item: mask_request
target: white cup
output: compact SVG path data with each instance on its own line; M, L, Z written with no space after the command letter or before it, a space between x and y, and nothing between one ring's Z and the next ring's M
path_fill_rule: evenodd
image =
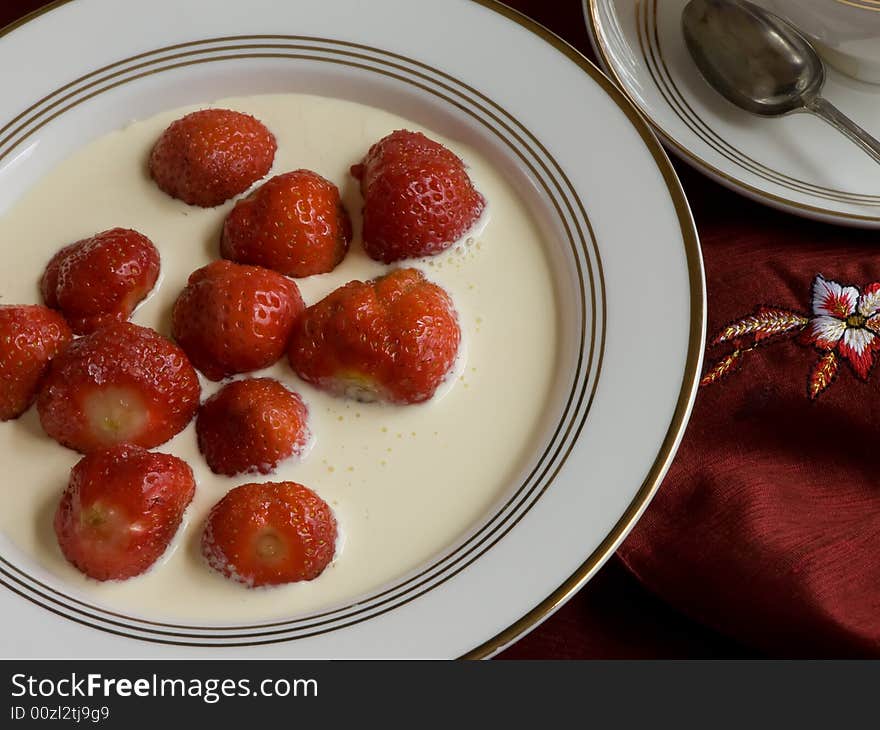
M815 42L817 49L829 64L846 74L863 81L880 84L880 0L752 0L757 4L787 19Z

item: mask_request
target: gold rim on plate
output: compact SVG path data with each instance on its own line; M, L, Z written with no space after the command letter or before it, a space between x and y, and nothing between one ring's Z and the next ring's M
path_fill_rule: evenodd
M880 0L836 0L838 3L864 10L880 12Z

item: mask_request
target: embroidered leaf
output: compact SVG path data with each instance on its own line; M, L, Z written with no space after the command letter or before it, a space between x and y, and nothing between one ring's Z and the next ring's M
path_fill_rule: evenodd
M716 382L734 370L739 367L739 362L743 356L747 351L736 350L713 365L706 373L700 381L700 387L705 386Z
M811 399L817 398L833 381L838 371L839 361L835 351L829 351L818 361L811 375L809 382L809 394Z
M809 319L799 314L787 310L762 307L752 314L728 325L712 340L712 345L716 345L749 335L754 335L755 342L784 333L793 329L802 328L808 324Z

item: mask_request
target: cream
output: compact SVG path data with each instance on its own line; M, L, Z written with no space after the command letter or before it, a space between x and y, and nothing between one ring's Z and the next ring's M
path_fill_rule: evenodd
M351 102L306 95L274 95L220 100L214 105L242 110L258 117L275 133L279 146L272 174L299 168L313 169L339 186L354 223L356 240L344 262L329 274L296 280L308 305L349 280L376 277L389 269L365 256L359 242L361 197L347 169L361 159L371 144L396 128L419 129L450 147L466 161L475 183L489 202L487 214L469 238L440 256L411 262L453 296L465 339L455 371L430 403L402 408L333 398L305 384L293 374L285 360L259 374L274 376L301 394L309 409L313 442L305 458L284 462L273 476L225 478L211 473L198 451L193 424L159 450L184 458L194 469L198 487L182 528L164 557L145 575L122 582L99 583L86 578L64 560L52 530L53 513L77 455L44 436L34 408L17 421L0 424L0 450L5 471L0 490L0 527L10 539L61 580L67 590L113 609L149 618L224 623L295 616L353 600L395 580L439 554L489 513L531 451L555 371L558 332L553 282L539 229L512 188L476 151L387 112ZM136 310L132 321L169 335L171 307L192 271L218 257L219 232L233 201L213 209L190 207L165 195L150 181L145 163L152 145L165 126L192 108L172 110L108 135L88 145L47 175L0 219L0 237L7 251L0 275L0 303L40 302L37 282L49 257L63 245L113 226L133 227L151 238L161 253L162 274L152 295ZM251 591L208 570L199 553L200 529L209 510L230 488L246 482L292 480L311 487L333 507L342 532L335 561L314 581ZM202 378L203 399L220 387Z

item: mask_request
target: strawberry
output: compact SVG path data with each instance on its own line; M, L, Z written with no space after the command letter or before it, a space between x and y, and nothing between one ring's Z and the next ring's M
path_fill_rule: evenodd
M246 484L232 490L211 509L202 538L202 552L210 567L231 579L251 587L279 584L313 579L320 575L334 557L337 532L336 521L330 507L309 488L293 482Z
M176 345L152 330L129 323L115 323L74 341L66 351L54 360L38 397L37 406L44 431L63 445L84 453L123 442L151 448L165 442L184 428L194 416L199 404L200 388L198 378L183 351Z
M374 144L361 164L352 167L351 174L360 181L364 200L363 219L363 245L369 256L381 262L388 263L407 258L439 254L463 236L479 218L485 207L485 199L474 187L461 160L447 148L418 132L398 130Z
M377 399L402 404L416 403L429 399L447 375L455 360L460 342L460 330L452 301L442 288L428 281L420 271L413 269L400 269L369 282L353 281L337 289L308 309L295 326L291 338L288 353L291 366L300 377L326 391L367 401Z
M144 573L164 553L180 526L183 514L193 497L195 486L192 470L184 461L171 455L155 453L127 443L89 453L73 467L68 484L55 514L54 527L60 548L67 559L86 575L97 580L122 580Z
M352 233L350 218L342 204L337 187L316 173L306 170L295 170L272 178L246 198L237 203L225 221L221 241L221 253L224 258L243 263L263 266L293 277L303 277L329 272L339 264L347 252Z
M201 406L196 424L199 447L213 473L231 476L242 473L267 473L273 472L279 462L293 455L300 455L308 440L307 409L299 395L290 391L277 381L269 378L237 380L226 385Z
M44 273L41 283L42 295L47 306L61 310L75 334L87 334L110 323L127 320L136 306L152 289L158 277L160 266L159 252L148 238L134 230L114 228L62 248L50 261Z
M191 113L172 123L163 133L154 146L149 161L150 174L162 191L191 205L214 207L247 190L253 183L266 175L271 168L277 147L274 135L258 120L247 114L224 109L207 109Z
M39 305L0 306L0 422L17 418L29 408L35 398L52 359L59 355L70 343L72 335L67 323L59 313Z
M216 381L233 374L262 369L275 363L283 354L293 324L305 309L297 285L280 274L260 267L241 265L224 260L214 262L194 272L176 302L172 314L172 334L195 365L207 378Z

